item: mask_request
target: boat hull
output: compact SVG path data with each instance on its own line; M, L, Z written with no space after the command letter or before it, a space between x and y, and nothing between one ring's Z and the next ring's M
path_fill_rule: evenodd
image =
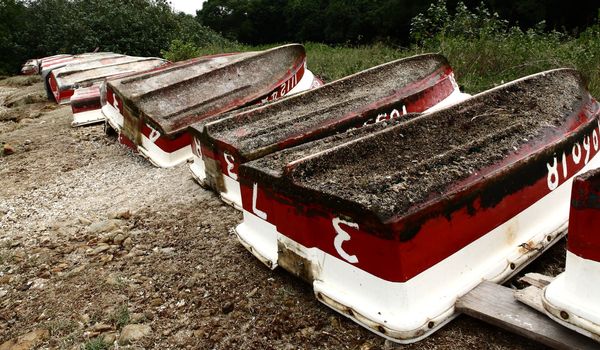
M69 65L52 71L49 77L49 83L56 102L60 104L70 104L71 98L77 89L98 85L108 78L115 76L124 76L135 73L151 70L166 64L167 61L157 58L136 57L128 56L119 56L106 58L89 62L75 63Z
M88 88L80 88L75 91L71 99L71 108L73 116L73 122L70 124L74 127L95 124L102 122L105 120L101 110L100 86L96 85Z
M270 268L279 266L312 284L316 296L320 301L379 335L400 343L415 342L432 333L455 316L454 302L484 280L499 282L505 281L534 259L565 234L569 215L569 201L574 176L600 167L599 149L597 139L600 134L599 105L592 100L581 112L570 115L565 123L569 128L563 137L554 136L541 148L524 147L524 152L508 156L497 165L482 171L475 182L464 181L451 187L451 191L439 194L419 210L375 224L366 214L344 209L345 204L340 200L314 200L322 197L307 190L301 192L292 172L298 162L307 162L311 159L351 152L351 148L367 138L341 146L339 153L332 149L287 164L281 173L266 165L270 161L258 161L241 167L241 192L244 220L236 229L237 238L249 251ZM270 162L286 162L286 153L272 156ZM426 120L426 116L406 123L412 125ZM320 167L304 167L302 171L312 172Z
M542 303L547 314L556 321L565 326L600 342L600 206L600 171L585 175L574 182L572 191L569 226L569 235L566 260L566 270L546 287L542 296ZM591 147L598 144L598 138L594 137Z
M357 106L355 111L313 126L311 130L292 136L273 145L270 150L260 153L263 155L347 130L382 122L392 119L400 119L408 113L421 113L439 104L448 106L466 99L469 95L461 93L453 75L451 68L447 65L443 65L434 72L420 80L398 87L396 95L390 96L382 95L378 101L370 102L366 105ZM222 200L237 209L242 209L239 168L245 161L252 160L242 156L236 146L217 137L213 137L197 130L194 134L193 150L194 156L190 166L193 177L202 185L218 192ZM358 80L360 73L345 79L331 83L331 86L337 85L344 86L349 81ZM232 132L243 133L244 113L239 116L232 116L231 120L239 117L241 126ZM322 100L327 101L335 92L331 91L325 94ZM373 69L385 70L387 64ZM374 74L368 70L364 75ZM331 107L325 106L321 107L325 110Z
M102 108L108 127L115 130L119 136L119 141L149 160L154 166L166 168L176 166L189 160L193 157L191 136L186 128L176 132L166 133L150 119L143 116L135 107L135 103L129 103L108 85L106 96L106 102ZM317 80L311 72L305 68L305 56L301 56L299 61L294 63L291 69L273 85L273 90L257 95L255 99L248 102L237 101L232 105L204 117L213 117L234 108L271 101L313 86ZM306 79L310 79L307 84Z

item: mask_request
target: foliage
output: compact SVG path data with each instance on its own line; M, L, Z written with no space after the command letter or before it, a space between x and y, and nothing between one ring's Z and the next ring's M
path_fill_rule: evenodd
M158 56L162 50L167 49L174 39L180 39L198 46L227 43L227 41L215 32L199 24L193 16L173 12L167 0L108 0L100 1L78 0L29 0L25 2L14 0L0 0L0 72L15 72L26 59L34 57L41 57L59 53L78 53L92 51L96 49L141 56Z
M200 49L196 46L190 42L185 42L179 39L174 39L167 50L162 50L161 53L162 57L172 62L176 62L200 56Z
M129 324L130 318L130 314L127 305L123 304L117 308L111 316L111 320L115 325L117 329L120 329Z
M359 45L382 41L405 45L409 43L409 32L411 19L427 9L432 0L425 1L419 0L323 0L207 0L197 15L198 20L205 25L221 33L230 39L253 45L288 41ZM580 2L576 6L560 0L483 0L464 0L467 5L456 6L459 0L448 0L450 7L457 10L455 19L464 21L462 28L478 31L479 26L492 30L488 25L501 25L506 27L509 23L525 30L545 20L549 29L555 29L575 34L580 32L594 21L596 12L600 4L592 1ZM455 16L452 12L446 11L428 19L438 21L430 24L439 24L449 16ZM473 12L467 11L467 7L477 9ZM436 9L446 9L445 6L436 6ZM481 20L491 19L487 24ZM508 21L499 21L503 17Z
M411 35L416 44L413 48L420 52L432 51L441 53L449 59L457 73L458 78L469 92L477 92L523 76L554 68L569 67L578 69L588 78L592 92L598 96L600 91L600 78L598 70L600 69L600 25L596 24L591 26L579 36L575 37L556 31L545 31L543 22L535 27L525 31L516 26L511 26L496 13L492 13L483 4L471 10L462 3L458 3L455 12L451 14L445 1L441 0L432 4L427 11L415 17L412 22Z
M110 344L105 343L101 337L97 337L88 341L82 346L82 350L107 350L110 348Z

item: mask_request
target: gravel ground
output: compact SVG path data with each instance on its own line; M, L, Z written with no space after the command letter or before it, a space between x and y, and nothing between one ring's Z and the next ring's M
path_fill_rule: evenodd
M237 242L231 230L241 219L241 215L192 181L185 165L170 169L157 169L117 144L115 139L106 137L101 126L72 129L69 109L38 100L44 86L37 79L18 77L0 81L0 139L11 155L0 156L0 349L56 348L61 349L358 349L391 349L396 347L316 302L310 286L282 271L270 271L254 258ZM541 347L524 339L464 316L460 317L421 343L397 348L416 349L529 349ZM564 246L562 242L531 268L539 272L556 273L563 268ZM18 94L18 101L5 107L5 101L13 101Z

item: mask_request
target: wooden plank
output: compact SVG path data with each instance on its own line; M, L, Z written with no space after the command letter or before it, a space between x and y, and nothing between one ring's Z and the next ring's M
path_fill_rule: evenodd
M542 299L542 292L543 290L537 287L532 285L527 287L523 289L514 291L514 295L515 299L534 309L539 312L544 313L544 309Z
M536 273L529 273L527 274L518 280L522 282L526 283L532 286L535 286L541 289L545 287L549 284L554 280L554 277L550 277L542 274Z
M520 335L556 349L598 349L600 345L588 338L564 327L518 301L514 298L512 289L493 283L485 281L457 301L456 306L457 310L470 316Z

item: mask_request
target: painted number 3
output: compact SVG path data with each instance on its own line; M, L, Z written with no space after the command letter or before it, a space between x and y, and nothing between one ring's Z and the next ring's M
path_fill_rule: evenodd
M358 224L344 221L338 218L334 218L332 221L334 229L337 234L334 240L334 246L337 252L342 258L351 263L354 264L358 263L358 259L356 255L350 255L342 248L342 244L346 241L350 241L351 237L348 233L341 228L340 225L341 224L358 229L359 228Z

